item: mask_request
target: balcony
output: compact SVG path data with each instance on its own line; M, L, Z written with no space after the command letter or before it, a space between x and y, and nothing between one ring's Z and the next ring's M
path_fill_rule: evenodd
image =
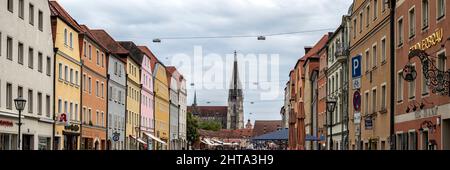
M346 62L347 59L350 54L348 47L346 45L342 45L338 47L337 48L335 54L336 58L336 62L337 62L341 63Z

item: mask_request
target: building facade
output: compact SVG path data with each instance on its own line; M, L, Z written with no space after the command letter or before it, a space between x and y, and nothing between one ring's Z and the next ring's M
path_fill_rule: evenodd
M81 24L81 31L79 35L79 42L82 65L82 77L81 81L82 83L81 104L82 102L81 117L82 122L81 129L81 136L80 149L85 150L105 150L107 144L106 131L107 123L106 125L108 115L107 114L107 72L106 57L108 53L105 47L98 42L87 26Z
M127 100L126 104L127 108L126 125L126 148L130 150L138 150L141 146L147 144L141 139L140 128L141 124L140 120L141 114L141 74L140 72L143 55L134 43L129 41L125 41L121 42L118 42L123 48L129 51L129 55L126 59L127 67Z
M127 88L126 86L127 82L126 64L124 61L128 55L128 51L122 47L104 30L90 30L90 31L100 44L101 44L109 51L106 62L108 63L107 67L108 71L108 81L107 85L108 89L107 96L108 101L107 112L108 117L107 118L107 143L108 149L115 150L125 150L125 143L126 101L125 97Z
M154 103L153 88L153 77L151 65L150 58L147 54L143 53L143 57L141 65L142 65L141 70L141 82L142 86L141 95L142 95L141 100L141 136L146 139L144 141L148 144L147 149L153 149L153 145L152 138L145 134L154 134L154 112L153 107Z
M55 1L50 1L51 19L54 45L57 50L55 57L55 86L54 86L55 113L56 123L55 127L54 150L76 150L80 148L80 138L81 130L80 126L81 120L80 112L81 104L81 63L79 41L79 35L81 29L78 23Z
M349 57L348 30L348 17L344 15L341 24L338 28L333 34L330 38L328 42L328 54L325 60L328 64L327 77L328 84L327 89L327 96L332 100L337 101L336 107L334 112L328 119L333 122L332 128L333 142L333 149L338 150L348 150L348 107L349 109L348 100L348 93L350 86L348 76L349 78L348 71ZM328 146L329 146L331 140L327 140ZM327 129L328 132L332 129Z
M421 1L397 1L395 20L395 36L396 73L392 73L395 77L396 81L395 90L396 88L395 122L396 150L450 150L450 104L448 87L442 86L443 82L439 82L436 78L445 71L449 70L450 62L447 56L450 47L447 40L450 35L449 25L450 21L448 18L450 5L446 0L423 0ZM406 65L413 66L417 73L417 77L411 81L404 80L404 69ZM427 55L422 59L417 55L408 60L410 51L415 49L423 50ZM442 90L447 92L440 93Z
M169 82L169 90L170 106L169 110L170 114L170 127L169 131L170 135L170 149L173 150L179 150L179 119L179 99L178 92L179 94L178 80L180 75L179 74L176 70L176 68L170 66L166 68L167 72L167 79Z
M390 118L389 103L387 99L389 99L390 79L390 47L387 45L390 40L390 20L389 22L390 11L387 3L380 1L355 0L352 6L350 20L351 18L350 45L350 56L353 62L361 62L358 68L362 68L361 74L351 71L348 73L354 83L358 80L361 87L350 90L348 97L349 101L353 101L353 96L361 96L359 105L349 105L349 117L353 122L349 128L350 134L350 138L349 142L352 149L377 150L389 149L390 123Z
M48 1L31 0L26 3L17 1L7 0L1 1L0 20L0 63L1 66L0 73L0 150L16 150L20 148L24 150L52 150L53 122L53 112L54 88L53 84L54 72L53 67L54 57L52 35L52 30L50 18L51 13L49 7ZM22 112L22 117L21 144L18 144L18 112L15 107L14 100L19 97L24 98L27 102L25 108Z
M181 149L184 150L188 148L187 141L187 94L186 83L186 79L181 74L179 82L179 95L178 93L179 99L179 137L180 141Z
M317 91L318 89L317 95L318 99L317 108L317 135L318 139L326 137L328 133L327 132L327 125L326 121L327 115L326 104L328 95L327 94L327 75L328 65L327 60L328 56L327 46L324 46L319 52L319 70L317 79ZM326 149L327 144L327 140L318 140L317 148L318 150L322 150Z
M156 150L165 150L169 149L168 145L170 141L169 131L170 125L169 118L170 120L169 105L169 85L166 73L166 67L161 63L159 62L155 64L155 68L153 73L154 79L154 85L155 103L154 108L155 106L155 131L156 137L161 139L165 143L156 143Z

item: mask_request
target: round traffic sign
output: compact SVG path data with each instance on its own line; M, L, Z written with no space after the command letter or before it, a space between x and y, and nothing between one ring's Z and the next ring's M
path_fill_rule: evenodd
M353 104L355 111L360 111L361 107L361 95L359 91L355 91L354 95L353 96Z

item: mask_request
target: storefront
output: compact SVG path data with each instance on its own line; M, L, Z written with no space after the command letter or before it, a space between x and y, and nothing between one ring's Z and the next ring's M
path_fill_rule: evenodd
M81 143L80 144L81 149L84 150L106 150L106 133L105 129L92 127L85 127L83 126Z
M18 143L17 134L18 130L17 121L10 118L4 117L5 116L0 116L0 150L17 150L18 148L17 141ZM2 115L3 113L0 112Z

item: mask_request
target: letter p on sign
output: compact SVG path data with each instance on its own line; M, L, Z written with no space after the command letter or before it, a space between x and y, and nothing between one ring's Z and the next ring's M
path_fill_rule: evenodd
M352 58L352 78L356 78L361 77L361 56L359 55L357 56Z

